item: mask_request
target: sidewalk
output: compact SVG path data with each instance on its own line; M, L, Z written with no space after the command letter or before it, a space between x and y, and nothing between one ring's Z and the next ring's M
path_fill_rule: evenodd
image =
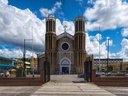
M117 96L109 92L104 89L102 89L99 87L91 83L59 83L49 82L44 85L33 94L30 96Z
M92 83L73 83L73 81L84 81L84 79L82 78L78 78L77 75L51 75L51 82L49 82L45 84L34 93L30 96L117 96L109 92L104 89L102 89L96 85Z

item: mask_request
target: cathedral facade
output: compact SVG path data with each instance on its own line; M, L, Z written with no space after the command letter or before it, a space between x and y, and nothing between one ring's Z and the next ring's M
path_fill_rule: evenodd
M57 36L56 33L56 21L55 17L47 17L46 20L46 26L45 43L45 59L50 62L50 72L51 74L58 73L66 74L75 73L83 73L84 71L84 63L86 59L85 42L86 35L85 34L85 24L84 17L76 17L74 23L75 30L74 35L69 34L66 30L61 34Z

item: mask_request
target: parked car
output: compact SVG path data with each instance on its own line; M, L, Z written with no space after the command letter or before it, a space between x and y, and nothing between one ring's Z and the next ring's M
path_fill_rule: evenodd
M117 75L120 76L125 76L126 72L124 71L119 71Z
M118 76L119 72L120 71L111 71L106 74L109 76Z
M3 77L4 73L2 71L0 74L0 77Z
M8 72L7 70L5 75L6 77L10 76L9 70Z
M78 74L78 78L84 78L84 74Z
M128 71L126 71L125 74L125 76L128 76Z
M105 72L101 71L96 71L96 76L98 77L106 75L105 74Z

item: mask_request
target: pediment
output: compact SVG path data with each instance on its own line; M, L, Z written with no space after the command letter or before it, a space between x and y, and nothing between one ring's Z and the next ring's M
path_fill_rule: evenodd
M70 34L66 32L63 33L57 36L57 40L64 37L67 37L73 40L74 40L74 37Z

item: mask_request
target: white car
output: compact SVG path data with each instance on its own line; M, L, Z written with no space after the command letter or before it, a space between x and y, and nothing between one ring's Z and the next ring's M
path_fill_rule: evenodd
M128 72L127 73L126 71L125 76L128 76Z
M106 74L109 76L118 76L119 72L120 71L111 71Z
M5 73L0 73L0 76L3 76L4 74Z
M7 70L5 75L7 76L10 76L10 74Z
M96 76L101 76L105 75L105 72L100 71L96 71Z

